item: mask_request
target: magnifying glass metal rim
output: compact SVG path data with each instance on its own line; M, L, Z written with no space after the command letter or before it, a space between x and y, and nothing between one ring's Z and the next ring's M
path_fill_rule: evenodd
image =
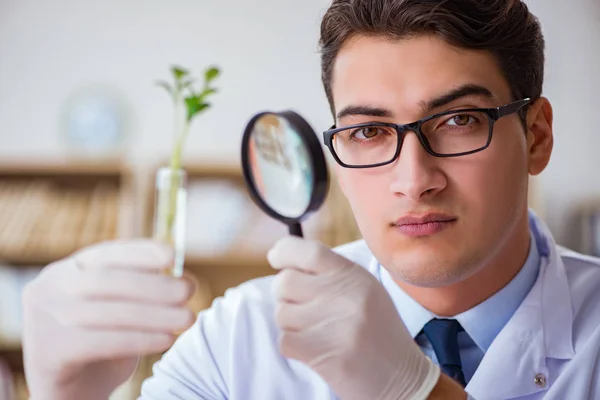
M290 226L290 230L295 225L299 224L312 214L318 210L324 202L329 188L329 177L325 157L320 143L311 126L299 115L292 111L274 112L266 111L257 114L250 120L243 134L241 150L241 157L243 174L246 181L250 195L263 211L273 218L277 219ZM258 192L254 178L252 173L252 169L249 158L249 152L250 142L256 122L265 115L273 115L284 118L301 137L302 141L307 146L308 153L313 174L313 182L312 193L307 207L303 213L298 217L291 217L280 214L272 209L263 199Z

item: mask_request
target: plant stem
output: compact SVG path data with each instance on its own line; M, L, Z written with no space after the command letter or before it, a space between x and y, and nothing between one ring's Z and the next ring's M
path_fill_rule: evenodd
M183 147L188 134L190 125L189 122L185 122L180 136L176 139L170 163L171 175L171 179L169 183L169 204L167 216L167 232L169 232L169 237L168 239L169 243L173 244L172 232L177 212L178 193L180 184L179 179L182 179L179 172L182 167L182 157Z

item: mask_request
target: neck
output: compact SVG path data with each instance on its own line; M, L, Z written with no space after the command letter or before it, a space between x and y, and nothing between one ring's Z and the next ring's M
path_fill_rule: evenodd
M513 233L494 258L476 273L467 279L448 286L432 288L427 288L410 285L400 281L395 281L405 292L424 307L440 317L451 317L473 308L482 302L491 297L505 286L516 276L523 266L528 256L530 244L528 216L526 211L525 215L521 217Z

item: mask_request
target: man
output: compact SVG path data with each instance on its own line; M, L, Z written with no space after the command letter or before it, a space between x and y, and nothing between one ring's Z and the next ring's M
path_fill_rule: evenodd
M541 96L545 47L538 22L519 0L335 0L322 21L323 80L336 125L323 136L337 162L337 175L365 239L330 250L317 243L297 238L282 238L267 255L278 276L254 280L231 290L200 316L164 356L142 388L141 399L467 399L591 399L600 396L597 372L600 341L600 261L557 247L544 223L527 209L528 176L541 173L549 161L553 143L551 104ZM173 342L170 333L190 325L191 317L181 306L190 293L184 281L151 274L169 263L170 253L154 244L141 242L96 245L47 268L25 293L25 363L33 399L103 399L133 371L138 355L164 350Z

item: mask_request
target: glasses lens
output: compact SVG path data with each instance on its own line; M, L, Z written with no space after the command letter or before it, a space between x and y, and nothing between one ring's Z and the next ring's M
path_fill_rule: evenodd
M333 147L336 154L341 161L345 164L353 166L364 166L377 164L387 162L393 159L397 146L398 136L395 129L387 126L370 125L368 126L351 128L337 132L333 136Z
M421 130L433 151L439 154L446 155L450 155L478 150L486 145L489 138L490 126L490 120L487 114L480 112L459 112L439 116L422 124Z

